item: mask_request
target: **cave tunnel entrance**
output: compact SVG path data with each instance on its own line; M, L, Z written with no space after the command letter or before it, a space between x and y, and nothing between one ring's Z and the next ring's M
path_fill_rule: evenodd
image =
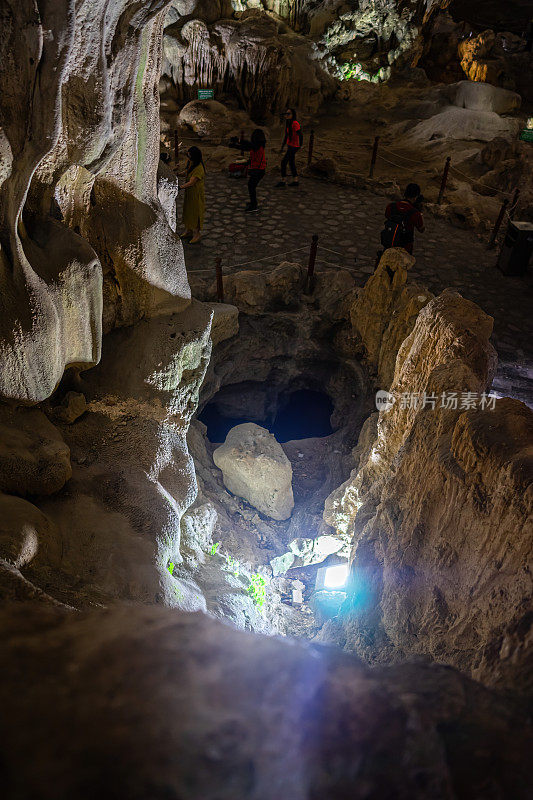
M249 414L246 407L246 387L242 385L238 406L228 400L228 394L215 395L199 414L197 418L207 426L207 439L216 444L224 441L230 429L239 424L247 422L254 422L266 428L282 443L294 440L328 436L334 432L330 421L335 407L330 397L325 392L307 388L298 389L280 394L274 407L269 408L265 402L258 404L258 392L257 386L250 390ZM236 415L235 410L241 411Z
M300 389L288 395L285 402L280 405L271 427L269 428L279 442L285 442L295 439L302 439L329 436L332 432L331 419L334 409L332 400L326 393L310 389Z

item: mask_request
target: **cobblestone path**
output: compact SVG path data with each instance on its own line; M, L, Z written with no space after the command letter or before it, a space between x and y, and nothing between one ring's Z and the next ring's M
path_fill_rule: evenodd
M230 179L225 173L208 173L206 181L207 212L203 241L198 245L184 245L187 271L214 272L215 258L220 255L225 273L239 269L270 269L284 259L285 252L289 260L307 262L311 234L319 234L317 269L335 266L352 269L359 285L363 285L374 267L387 198L368 192L304 177L299 188L276 189L277 173L267 174L257 190L261 211L252 215L243 213L247 199L246 180ZM493 389L496 393L520 398L533 407L533 282L531 278L523 279L503 276L495 265L498 251L489 249L472 231L458 229L445 222L426 215L426 232L418 237L415 247L416 263L411 274L436 294L448 287L454 288L495 317L493 343L499 355L499 366ZM178 200L178 213L181 218L181 208Z

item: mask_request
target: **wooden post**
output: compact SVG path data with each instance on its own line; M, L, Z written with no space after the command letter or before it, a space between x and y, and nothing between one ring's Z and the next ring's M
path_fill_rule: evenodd
M440 190L438 198L438 204L441 204L443 199L447 183L448 175L450 167L451 159L449 155L446 160L444 168L442 177Z
M515 213L519 198L520 194L520 190L517 188L514 193L513 199L511 203L511 206L509 210L509 219L513 219Z
M174 131L174 155L175 165L178 169L179 165L179 144L178 131L176 128Z
M240 142L242 143L244 140L244 132L245 131L241 130L240 135ZM240 151L241 156L244 156L244 151L241 147L241 153Z
M496 241L501 225L503 221L506 210L509 204L509 199L505 198L503 202L497 219L495 223L489 243L489 248L494 248Z
M314 145L314 129L312 129L310 135L308 149L308 153L307 164L308 168L311 165L312 161Z
M313 234L312 237L310 249L308 266L305 287L305 293L308 294L312 293L315 283L314 272L319 238L317 234Z
M380 137L376 136L374 140L373 150L372 155L369 174L369 177L372 178L374 173L374 170L377 158Z
M216 274L217 296L217 301L223 303L224 301L224 292L222 272L222 268L221 264L222 258L218 257L215 263Z

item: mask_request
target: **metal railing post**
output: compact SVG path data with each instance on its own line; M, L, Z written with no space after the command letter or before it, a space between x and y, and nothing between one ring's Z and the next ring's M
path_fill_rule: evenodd
M440 205L442 202L446 188L449 171L450 168L451 158L449 155L446 160L443 172L439 194L437 203Z
M224 303L224 292L222 270L221 264L222 260L219 256L215 262L216 277L217 297L218 302Z
M312 293L315 283L315 279L314 272L319 238L317 234L313 234L311 242L305 287L305 293L308 294Z
M369 174L369 177L372 178L374 173L374 170L377 158L380 137L376 136L374 140L373 150L372 155Z
M314 135L315 137L314 129L312 129L310 134L308 150L307 166L309 167L311 165L312 161L314 145Z
M489 248L494 248L498 234L502 223L504 218L505 213L509 204L509 199L505 198L502 204L499 214L495 223L489 243Z

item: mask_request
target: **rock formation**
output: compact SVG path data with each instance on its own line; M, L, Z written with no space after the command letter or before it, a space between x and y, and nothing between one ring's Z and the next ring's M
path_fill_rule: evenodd
M303 112L316 111L325 98L334 94L336 83L320 64L310 42L304 37L296 34L279 20L256 9L243 12L239 19L211 19L184 17L165 28L163 72L172 82L162 87L166 89L165 100L174 99L182 102L196 98L198 88L213 88L216 98L238 97L240 107L247 110L254 120L261 121L266 115L282 111L287 105L296 106Z
M486 796L524 800L530 796L529 756L533 742L524 709L501 699L453 670L423 663L370 670L355 657L327 648L238 632L198 614L179 614L166 609L127 608L70 615L60 611L23 607L2 609L0 629L12 642L0 650L1 683L0 701L5 717L14 722L0 732L4 763L3 788L5 798L40 796L44 800L66 797L90 800L96 795L140 798L179 797L188 800L232 800L243 798L307 800L392 797L404 800Z
M476 0L468 0L464 3L453 1L447 5L449 13L434 15L426 32L420 64L432 79L447 82L454 82L461 72L471 81L482 82L517 92L529 101L531 97L531 82L529 78L533 63L533 55L526 49L526 40L522 38L528 19L528 10L514 11L512 2L499 7L499 13L493 13L494 27L486 24L491 22L486 2L476 11L467 5L474 6ZM509 27L505 26L504 16L506 14Z
M518 36L508 33L496 33L492 30L486 30L478 35L460 42L458 46L458 53L462 69L471 81L481 81L508 89L516 90L530 100L531 94L531 85L527 75L531 71L533 60L531 53L525 50L524 41Z
M14 400L42 401L53 391L67 366L86 367L99 362L102 330L136 321L141 317L186 307L190 295L185 275L181 245L171 231L157 198L155 185L160 143L149 132L158 129L158 99L155 95L159 75L164 2L154 0L137 7L124 0L107 10L104 2L63 3L60 7L37 9L28 1L3 9L1 92L3 109L2 119L1 248L3 283L0 337L1 395ZM29 109L28 125L20 124L20 109Z
M533 540L530 451L533 434L533 415L527 407L512 399L492 400L485 394L494 374L495 355L489 341L493 321L475 306L449 290L423 306L410 333L399 347L390 392L395 401L391 408L380 412L375 438L367 436L352 476L326 503L325 520L343 532L353 533L353 588L345 616L326 633L371 661L396 660L411 654L430 653L437 660L449 663L485 682L508 687L531 688L531 578L527 564L531 564ZM379 321L361 330L370 359L377 365L378 353L374 340ZM384 289L379 267L374 279L383 306ZM397 293L397 270L391 281L391 300ZM372 308L371 281L365 288L367 301ZM354 308L357 318L364 314L359 298Z
M284 520L289 518L294 507L294 501L292 489L292 470L290 462L273 435L263 428L253 423L246 423L235 427L229 432L223 445L215 450L213 454L214 463L222 470L224 483L231 492L243 498L264 514L278 520Z

